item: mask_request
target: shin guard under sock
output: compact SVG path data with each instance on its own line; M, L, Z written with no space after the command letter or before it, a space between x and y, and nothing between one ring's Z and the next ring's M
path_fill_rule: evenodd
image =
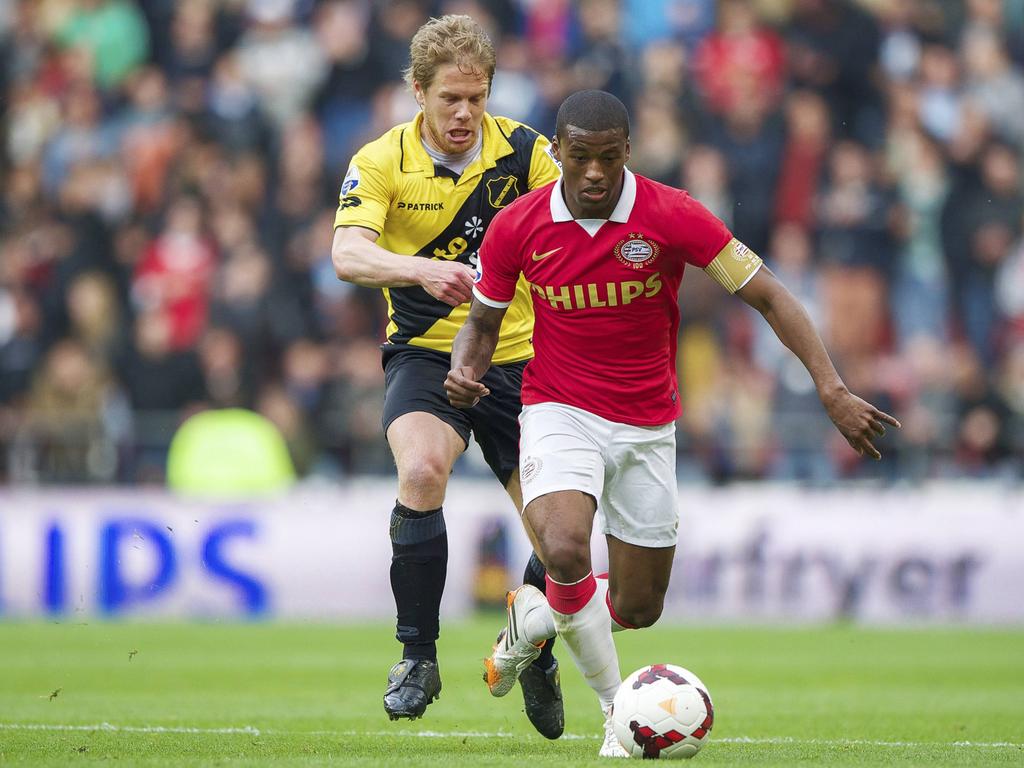
M535 553L532 553L526 566L523 578L523 583L532 585L545 594L548 586L545 578L546 572L544 566ZM549 670L554 662L553 649L556 637L551 637L544 645L539 656L531 663L544 671Z
M403 658L436 660L436 641L439 635L439 607L445 583L448 554L448 544L442 508L424 511L413 510L397 502L391 515L390 532L393 554L390 575L397 612L396 639L403 643Z
M616 650L611 631L611 619L603 596L598 589L593 574L589 573L581 580L573 584L561 584L548 578L548 598L556 628L558 632L588 684L597 694L602 710L608 710L621 683L621 678Z

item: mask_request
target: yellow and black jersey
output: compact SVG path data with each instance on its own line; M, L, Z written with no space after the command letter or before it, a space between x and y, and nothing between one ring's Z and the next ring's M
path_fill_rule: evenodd
M458 177L448 169L434 164L421 142L422 112L413 121L394 128L356 152L342 186L335 226L360 226L379 232L378 245L394 253L438 259L456 260L477 268L477 253L482 237L495 214L528 190L545 185L561 175L549 151L549 141L526 125L507 118L485 114L482 124L482 145L479 157ZM419 286L383 289L389 311L388 343L406 344L450 353L453 340L468 315L469 303L454 308L432 297ZM533 311L527 284L522 279L502 324L499 341L492 361L497 365L531 358L532 354Z

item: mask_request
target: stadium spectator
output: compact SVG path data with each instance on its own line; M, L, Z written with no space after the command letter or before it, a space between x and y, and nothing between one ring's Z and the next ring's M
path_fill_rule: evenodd
M930 43L925 46L921 56L918 74L920 81L915 89L905 93L917 103L921 124L932 136L944 142L950 142L960 133L963 107L960 89L960 67L954 51L940 43Z
M25 451L31 456L18 459L30 475L39 472L55 482L68 484L111 481L116 475L117 420L114 413L119 393L105 366L89 354L83 344L66 338L51 347L28 392L25 414L15 452Z
M1006 140L1020 144L1024 139L1024 121L1019 120L1024 108L1024 75L1013 68L1003 44L995 30L988 27L973 28L964 35L962 50L965 68L965 97L971 101L987 119L996 135Z
M774 213L775 221L796 223L805 228L811 228L815 220L814 204L824 170L829 145L830 131L828 110L823 100L812 91L795 91L787 97L785 105L786 129L786 141L781 160Z
M879 56L880 32L878 22L862 8L850 0L796 0L792 16L785 31L788 40L789 72L791 80L795 85L818 91L829 104L835 136L851 138L873 147L877 146L882 134L881 102L872 73Z
M774 333L762 323L757 323L753 348L758 367L769 374L773 382L767 405L770 409L771 423L770 433L774 442L766 470L768 476L782 480L799 480L818 485L825 485L836 478L837 468L822 449L831 435L831 425L818 406L813 382L803 367L774 337ZM773 231L766 259L779 279L802 304L816 327L823 328L826 314L822 305L824 299L821 274L814 269L812 239L809 232L797 223L782 221Z
M950 271L953 276L954 298L964 333L984 365L988 368L995 362L997 318L995 303L995 277L1002 262L1019 236L1024 199L1021 193L1021 176L1017 152L1010 146L994 141L981 152L978 177L960 178L961 189L952 193L943 214Z
M37 301L23 286L0 288L0 406L18 406L28 388L33 375L43 355L42 330L42 313ZM11 258L11 251L0 248L0 259Z
M174 4L173 16L170 23L170 32L166 43L155 46L154 58L160 69L172 83L181 84L196 78L201 82L211 74L218 52L218 43L216 34L214 5L206 0L185 0ZM154 40L163 43L160 29Z
M579 36L569 48L569 55L573 62L574 83L576 87L604 89L614 93L631 105L633 101L629 70L634 65L629 52L619 39L622 27L621 9L618 0L580 0L576 14L579 27Z
M118 149L118 134L113 124L103 120L102 106L98 93L89 85L76 85L69 90L63 102L63 125L53 133L43 152L43 181L45 190L52 196L56 194L73 169L79 164L87 161L114 156Z
M120 301L116 284L109 274L97 271L82 271L72 279L65 296L67 315L69 319L69 336L77 340L91 357L102 364L109 365L124 355L127 343L126 326L121 314Z
M912 340L921 336L942 341L949 339L948 305L949 301L949 282L942 248L941 225L942 209L949 191L949 182L940 147L922 131L911 129L898 144L894 136L890 148L899 206L896 210L896 261L890 301L897 345L902 349Z
M657 92L642 92L638 100L638 105L635 111L637 150L631 157L631 167L635 167L637 172L664 183L675 182L683 156L685 140L671 95Z
M686 153L682 171L683 186L691 195L728 226L732 222L735 205L730 193L728 183L728 168L726 159L720 152L706 145L694 145ZM637 165L631 161L631 167Z
M693 66L695 75L705 96L708 107L715 115L734 111L740 103L755 99L762 101L764 111L773 111L781 97L784 77L784 49L782 41L774 31L760 24L753 5L747 0L720 0L717 6L717 24L715 29L703 39L695 52Z
M56 30L55 40L62 46L81 49L88 53L96 84L106 92L123 83L146 58L149 52L149 30L136 4L125 0L77 0L71 4L71 10Z
M283 128L303 110L327 74L327 61L310 28L294 23L295 0L249 0L247 7L249 26L237 42L238 62L242 76L258 95L263 109L278 129Z
M148 244L140 262L136 266L132 284L132 295L135 303L141 309L160 313L169 324L169 345L173 351L191 350L198 340L207 321L209 302L209 283L215 272L216 255L211 241L204 231L202 206L199 200L190 196L180 196L171 203L166 214L163 230Z
M694 48L714 26L716 0L623 0L624 34L625 42L635 47L645 47L668 40L678 40L689 49Z
M315 21L316 40L327 56L330 66L326 77L319 87L313 100L314 109L325 136L326 168L330 176L337 176L362 138L371 116L373 96L385 79L379 49L375 49L369 35L371 18L368 5L352 0L336 0L321 5L317 10Z
M249 407L252 399L252 394L249 390L252 373L247 369L245 350L241 340L235 332L228 328L215 326L205 332L198 346L198 358L203 380L204 402L212 408Z
M705 141L718 149L727 159L730 172L730 193L734 200L733 223L738 231L747 232L746 239L751 248L763 250L768 238L774 206L774 194L777 186L785 138L785 128L778 114L770 112L768 101L752 99L735 104L729 111L708 121Z
M816 202L818 248L823 263L847 267L867 267L882 275L888 275L892 268L891 239L889 213L891 203L886 192L877 181L872 159L866 147L848 140L837 143L832 150L829 160L827 177Z
M158 419L133 410L135 435L116 454L118 480L161 479L160 462L138 462L133 440L164 452L172 429L196 404L255 398L279 384L284 351L301 338L325 346L329 362L322 422L304 410L317 457L298 466L315 476L392 471L375 429L384 387L378 370L357 370L386 333L383 297L336 281L323 231L330 228L339 174L355 147L414 114L401 80L411 35L431 15L458 6L480 14L500 51L491 107L551 134L558 104L591 77L612 78L635 102L637 132L646 135L636 168L687 186L775 266L799 260L801 237L819 234L855 245L855 261L875 261L845 286L832 252L815 246L805 269L844 363L885 373L883 387L909 417L892 462L918 477L985 474L953 446L968 397L950 366L935 364L941 349L958 361L970 349L992 396L1007 407L1004 444L1021 454L1024 426L1011 403L1022 331L1020 159L1024 140L1024 9L1001 0L734 0L479 1L457 4L416 0L256 0L159 2L118 0L13 0L0 5L0 398L4 412L0 441L8 446L25 414L27 390L53 345L82 333L80 285L113 283L114 295L103 299L124 326L106 358L122 390L137 388L156 358L140 354L135 315L155 316L131 289L181 198L193 199L201 213L200 250L211 256L194 297L259 271L239 264L270 263L269 285L229 309L271 318L256 348L247 344L238 392L219 379L237 367L232 344L211 344L204 356L220 394L167 395L158 376L152 405L171 408ZM708 417L682 424L679 463L695 479L726 481L737 476L733 437L744 432L725 400L746 337L742 319L698 277L684 288L680 345L688 390ZM803 449L781 434L765 459L745 464L744 473L823 478L863 473L861 464L842 465L826 450L813 457L814 468L793 458ZM814 204L837 194L873 204L878 220L839 225ZM196 311L172 358L195 356L220 320ZM701 55L737 44L742 51L773 51L781 40L783 58L736 58L723 70L703 68ZM753 365L773 381L768 403L792 399L785 370L758 356ZM858 181L836 186L832 178L838 146L852 140ZM752 99L736 98L736 83L759 83ZM795 255L774 246L788 221L797 225L784 240ZM1021 462L1006 459L1000 465L1022 478ZM19 477L50 481L44 466Z

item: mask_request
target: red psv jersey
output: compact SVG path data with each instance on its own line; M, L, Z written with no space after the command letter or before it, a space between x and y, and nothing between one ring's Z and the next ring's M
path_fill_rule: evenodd
M503 308L511 302L521 273L529 283L535 312L534 357L524 372L522 403L557 402L577 407L612 421L641 426L665 425L680 414L675 361L679 320L677 294L686 263L705 269L733 238L726 226L686 193L625 171L621 198L608 220L574 220L563 199L560 180L526 195L496 216L482 241L475 296L486 305Z

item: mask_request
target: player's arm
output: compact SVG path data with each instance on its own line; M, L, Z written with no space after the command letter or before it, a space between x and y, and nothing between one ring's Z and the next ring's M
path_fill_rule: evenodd
M390 154L378 155L372 144L359 151L353 159L341 187L332 246L332 260L337 276L342 280L364 286L382 288L420 286L435 298L454 307L471 298L473 272L469 265L392 252L376 244L380 233L385 231L392 202L395 196L394 159Z
M419 285L433 297L455 307L471 299L474 272L468 265L451 261L439 261L423 257L396 254L376 244L379 233L363 226L337 226L332 246L332 261L337 275L341 280L368 287L403 287Z
M762 314L783 344L796 354L811 375L819 396L830 418L852 447L860 454L880 459L881 455L871 440L885 433L885 423L900 428L899 421L853 394L849 391L835 369L822 341L805 309L765 265L759 265L758 269L735 294Z
M491 392L479 381L488 370L499 338L500 329L507 307L494 307L484 303L478 298L474 298L466 321L456 336L453 345L451 359L452 368L449 372L444 383L450 403L457 408L469 408Z
M485 234L480 249L473 300L466 321L456 336L452 347L451 368L444 384L449 400L454 407L470 408L490 392L480 381L489 367L498 342L502 321L515 295L517 281L521 271L519 244L521 239L510 215L512 208L498 212Z

